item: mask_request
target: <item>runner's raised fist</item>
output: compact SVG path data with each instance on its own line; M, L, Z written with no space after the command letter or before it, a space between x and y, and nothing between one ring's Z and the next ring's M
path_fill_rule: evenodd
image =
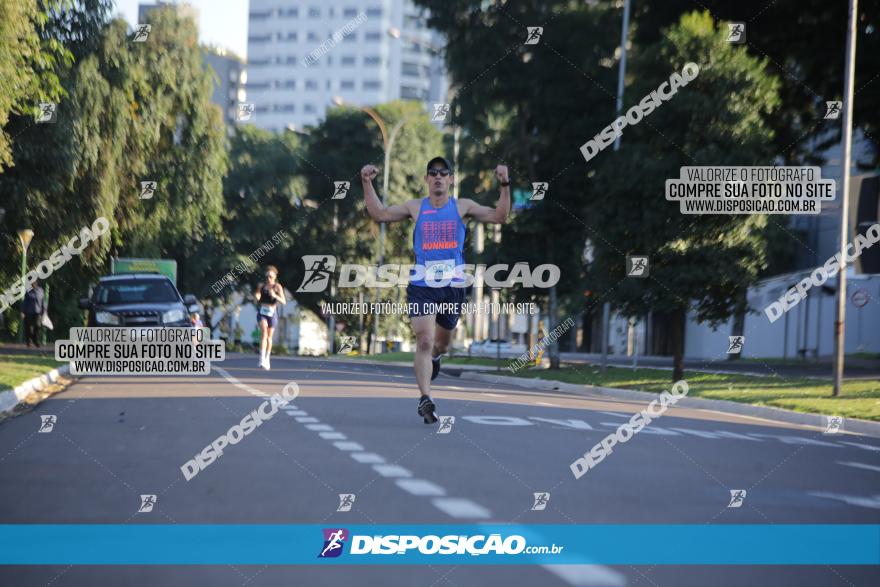
M495 172L496 177L500 182L505 183L509 181L509 177L508 168L506 165L500 165L500 164L496 167Z
M371 164L366 164L361 170L361 176L362 180L367 181L371 181L378 175L378 170L375 166Z

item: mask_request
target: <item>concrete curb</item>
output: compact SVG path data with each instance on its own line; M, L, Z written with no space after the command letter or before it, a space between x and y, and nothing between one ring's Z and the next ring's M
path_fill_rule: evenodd
M496 371L498 367L487 365L466 365L444 362L442 372L447 372L447 368L450 370L475 371ZM413 367L413 362L385 361L378 361L366 359L355 359L349 364L357 364L384 365L400 367ZM332 361L338 360L336 359L329 359ZM342 359L337 359L341 361Z
M682 407L722 412L812 427L820 431L826 430L826 415L803 413L780 408L757 406L732 401L685 397L678 401L676 405ZM647 403L659 395L654 393L567 383L558 381L502 376L468 372L462 372L459 378L492 383L502 383L530 389L550 391L563 391L588 396L596 396ZM842 427L843 432L855 433L880 439L880 423L852 418L845 418Z
M0 417L5 417L13 414L18 405L32 392L41 390L49 385L56 383L62 376L68 376L70 369L69 364L52 370L45 374L28 380L11 390L7 390L0 392Z

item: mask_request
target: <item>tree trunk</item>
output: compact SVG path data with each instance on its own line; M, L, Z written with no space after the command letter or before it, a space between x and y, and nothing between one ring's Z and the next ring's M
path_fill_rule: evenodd
M747 290L743 289L735 308L734 313L734 317L732 327L731 336L742 336L744 333L744 325L748 303L747 300ZM741 353L731 353L727 355L727 360L731 361L739 359L741 357Z
M675 382L684 379L683 359L684 351L684 331L686 312L686 308L681 307L672 312L672 326L673 368L672 380Z

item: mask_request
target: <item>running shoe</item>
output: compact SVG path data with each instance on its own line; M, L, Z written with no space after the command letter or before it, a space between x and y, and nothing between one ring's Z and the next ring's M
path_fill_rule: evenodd
M425 424L432 424L437 422L438 420L434 413L437 408L429 396L422 396L419 403L418 414L422 416Z
M432 370L431 381L435 380L438 376L440 371L441 361L442 355L438 355L437 357L432 357Z

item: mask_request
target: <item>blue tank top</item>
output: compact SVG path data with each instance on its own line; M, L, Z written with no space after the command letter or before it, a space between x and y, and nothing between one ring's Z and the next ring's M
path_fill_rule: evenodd
M422 201L413 233L413 245L416 265L424 268L424 278L418 278L411 272L410 284L418 286L429 286L425 279L438 286L441 282L459 283L464 281L461 266L465 264L463 255L466 227L458 211L455 197L449 197L447 203L442 208L434 208L430 203L430 198L425 197Z

